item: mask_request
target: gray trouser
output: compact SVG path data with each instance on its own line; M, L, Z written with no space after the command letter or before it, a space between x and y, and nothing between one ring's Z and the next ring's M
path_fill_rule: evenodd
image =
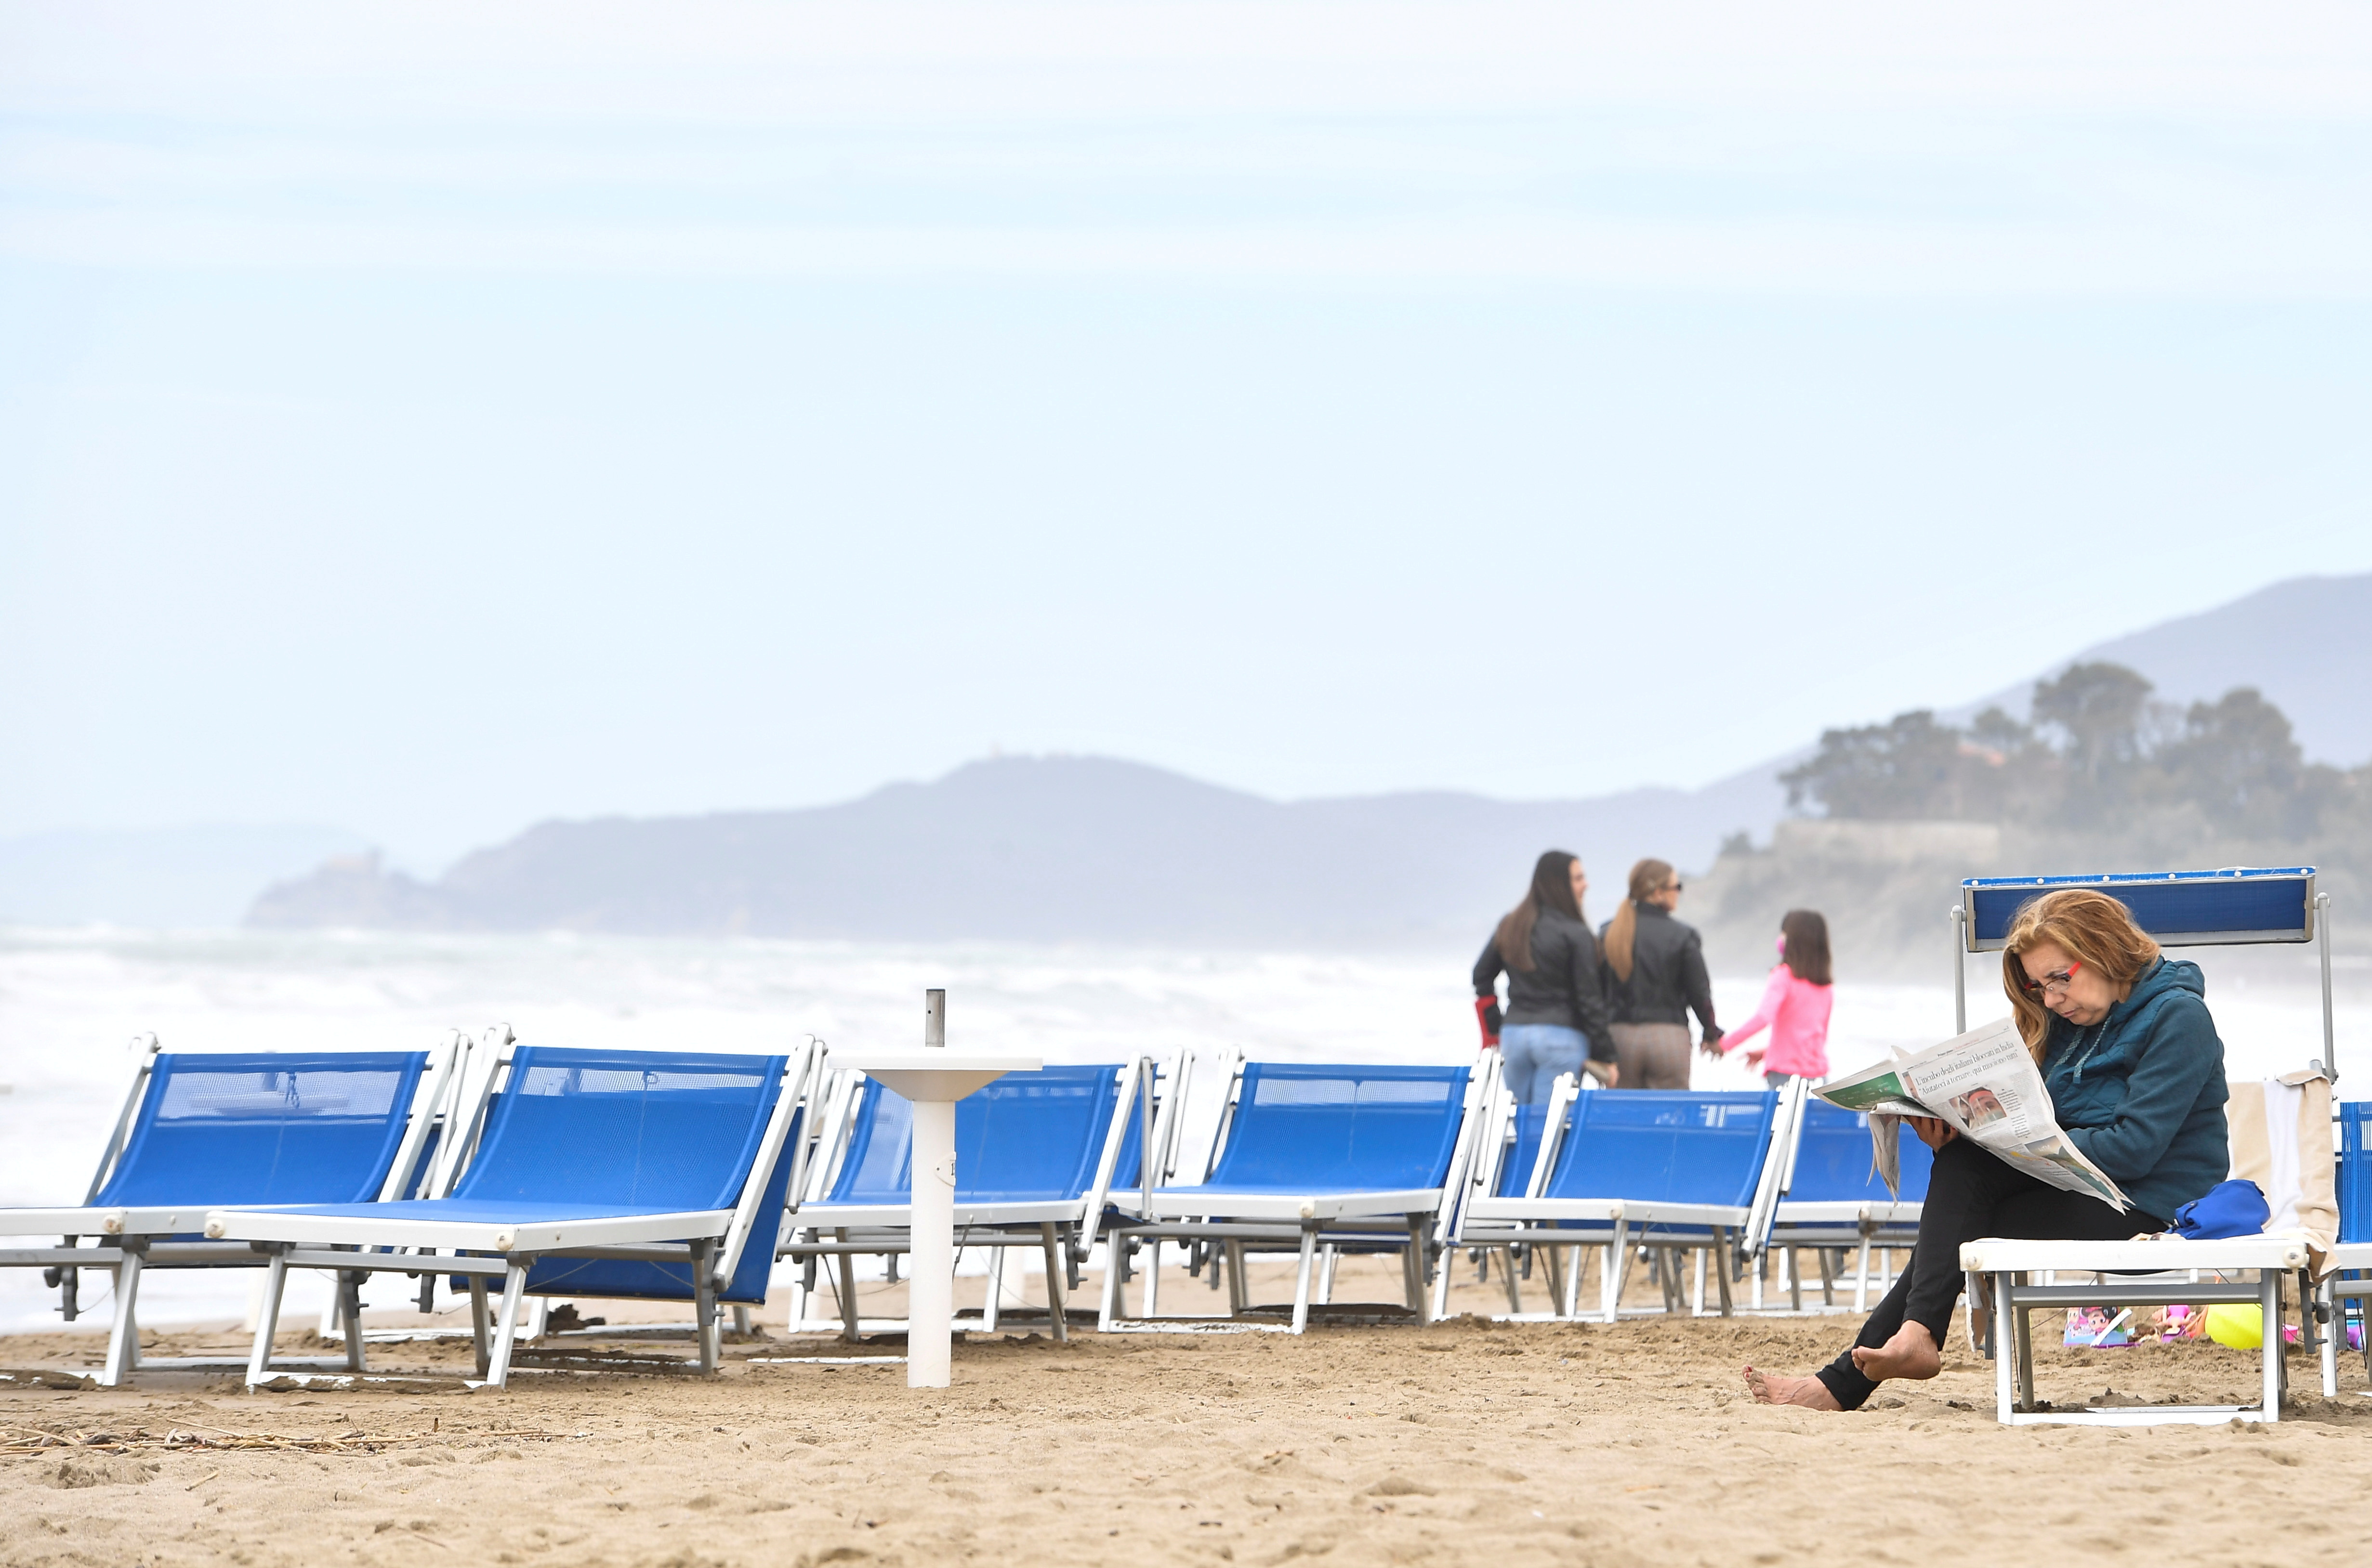
M1613 1023L1610 1028L1619 1067L1618 1089L1686 1090L1690 1086L1692 1039L1688 1025L1666 1023Z

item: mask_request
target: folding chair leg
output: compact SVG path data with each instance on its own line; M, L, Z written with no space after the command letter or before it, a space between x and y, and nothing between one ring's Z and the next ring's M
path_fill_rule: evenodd
M1714 1227L1715 1246L1719 1259L1718 1276L1718 1294L1720 1316L1727 1319L1734 1314L1731 1272L1729 1265L1731 1238L1727 1227Z
M2320 1366L2324 1399L2337 1398L2337 1343L2344 1335L2344 1315L2334 1294L2335 1282L2327 1280L2313 1299L2323 1315L2323 1332L2319 1349Z
M738 1336L746 1339L752 1333L752 1310L748 1305L736 1305L732 1309L734 1331Z
M137 1330L134 1307L143 1262L140 1252L126 1250L117 1270L114 1316L106 1357L99 1381L104 1387L119 1387L137 1357Z
M1823 1307L1834 1307L1835 1258L1831 1248L1815 1249L1819 1267Z
M1870 1264L1871 1244L1869 1237L1865 1234L1860 1244L1857 1261L1855 1308L1856 1314L1866 1313Z
M1249 1309L1249 1292L1245 1275L1245 1250L1240 1241L1229 1239L1224 1248L1227 1263L1231 1316L1239 1316Z
M1997 1408L1997 1421L2007 1425L2016 1404L2011 1356L2001 1353L1998 1340L1994 1357ZM2008 1279L2006 1275L1997 1273L1988 1276L1994 1304L1993 1330L1997 1336L2010 1318Z
M983 1316L983 1332L995 1332L998 1328L1001 1311L1002 1282L1006 1249L1001 1246L990 1247Z
M469 1275L476 1374L482 1380L488 1376L492 1356L488 1304L484 1275Z
M1060 1343L1068 1343L1066 1312L1064 1291L1062 1249L1056 1225L1052 1222L1041 1222L1041 1231L1050 1318L1053 1339Z
M498 1318L495 1324L491 1357L484 1377L491 1387L506 1388L527 1269L524 1265L514 1263L506 1270ZM705 1333L703 1329L703 1341L705 1349Z
M1695 1249L1691 1310L1692 1316L1703 1316L1707 1279L1708 1248Z
M1315 1300L1320 1304L1331 1304L1334 1279L1340 1255L1338 1250L1332 1244L1327 1244L1320 1249L1320 1270L1316 1290Z
M1158 1316L1158 1289L1160 1257L1162 1244L1160 1238L1155 1237L1148 1242L1144 1257L1143 1312L1145 1318L1149 1320Z
M843 1338L851 1344L859 1341L860 1333L853 1256L844 1251L837 1255L837 1275L840 1313L843 1320ZM834 1232L837 1240L845 1244L848 1231L842 1227Z
M715 1372L721 1359L721 1323L718 1313L715 1284L707 1253L703 1248L695 1245L692 1257L695 1320L698 1368L703 1375Z
M1578 1320L1580 1291L1587 1262L1591 1255L1590 1249L1576 1245L1552 1250L1552 1260L1561 1264L1564 1314L1567 1320Z
M2286 1338L2282 1324L2283 1302L2282 1272L2269 1268L2262 1272L2262 1351L2263 1365L2262 1419L2268 1423L2279 1421L2285 1368Z
M2024 1306L2015 1306L2012 1311L2010 1328L2015 1353L2016 1367L2021 1409L2031 1411L2037 1408L2033 1378L2033 1337L2030 1313ZM2014 1283L2020 1277L2012 1275Z
M1317 1235L1314 1224L1304 1223L1299 1250L1292 1322L1292 1332L1297 1335L1305 1331L1308 1319L1312 1273Z
M1601 1303L1604 1320L1610 1325L1618 1320L1621 1299L1626 1285L1632 1260L1627 1221L1616 1220L1602 1271L1601 1286Z
M1802 1309L1800 1260L1797 1249L1791 1247L1785 1249L1785 1257L1789 1287L1791 1311L1800 1313Z
M247 1377L247 1384L250 1388L262 1383L267 1376L285 1289L286 1268L284 1254L273 1253L269 1263Z
M1569 1259L1565 1249L1534 1244L1527 1260L1528 1264L1536 1259L1543 1274L1552 1314L1569 1320L1578 1317L1578 1299L1567 1286ZM1582 1256L1582 1249L1574 1249L1574 1256Z
M345 1342L345 1360L348 1372L360 1373L366 1370L365 1353L361 1318L360 1286L362 1276L360 1272L349 1271L337 1274L337 1303L342 1330Z
M1432 1322L1427 1275L1426 1231L1428 1227L1428 1215L1412 1214L1408 1218L1408 1239L1406 1254L1411 1284L1410 1304L1421 1326ZM1447 1274L1447 1259L1443 1272Z
M1099 1332L1107 1332L1112 1330L1121 1310L1119 1259L1122 1246L1121 1238L1115 1234L1108 1234L1106 1238L1107 1260L1099 1315Z
M1514 1249L1512 1244L1500 1254L1510 1314L1520 1314L1522 1310L1519 1283L1514 1261Z

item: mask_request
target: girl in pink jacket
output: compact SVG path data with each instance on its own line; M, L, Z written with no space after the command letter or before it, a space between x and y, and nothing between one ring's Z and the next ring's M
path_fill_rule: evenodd
M1767 1086L1778 1087L1796 1076L1819 1081L1829 1073L1825 1047L1832 999L1830 947L1824 918L1817 912L1796 909L1784 916L1779 947L1782 961L1771 972L1767 987L1753 1015L1727 1033L1718 1045L1725 1055L1766 1027L1771 1033L1766 1046L1746 1051L1748 1064L1762 1066Z

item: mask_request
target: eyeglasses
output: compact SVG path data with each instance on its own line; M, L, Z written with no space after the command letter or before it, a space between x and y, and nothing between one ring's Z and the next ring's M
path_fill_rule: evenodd
M2046 973L2039 982L2026 981L2024 988L2029 995L2047 998L2056 994L2064 994L2081 968L2080 962L2071 961L2065 970Z
M1683 891L1684 884L1681 880L1676 878L1668 884L1666 890L1677 893Z

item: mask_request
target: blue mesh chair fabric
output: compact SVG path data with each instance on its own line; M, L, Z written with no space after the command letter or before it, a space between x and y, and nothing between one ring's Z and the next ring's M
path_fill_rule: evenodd
M1493 1191L1494 1197L1526 1197L1547 1123L1548 1107L1544 1104L1517 1105L1512 1125L1516 1138L1506 1149Z
M96 1206L220 1206L320 1202L370 1202L378 1198L397 1156L427 1056L424 1052L268 1052L201 1054L167 1052L156 1057L143 1104L116 1166L92 1203Z
M957 1202L973 1203L1062 1202L1084 1198L1092 1186L1120 1090L1120 1065L1059 1065L996 1080L957 1102ZM912 1104L872 1079L864 1085L850 1144L827 1202L833 1204L901 1206L911 1202ZM1135 1176L1139 1130L1133 1117L1115 1180Z
M1901 1193L1891 1195L1874 1167L1872 1142L1866 1117L1810 1097L1804 1104L1805 1121L1797 1148L1793 1181L1785 1197L1788 1202L1924 1202L1933 1160L1932 1151L1905 1127L1899 1126Z
M1616 1091L1579 1096L1574 1103L1571 1121L1543 1195L1551 1199L1598 1200L1750 1208L1776 1121L1779 1097L1776 1091L1715 1093ZM1633 1226L1645 1241L1665 1229L1693 1230L1701 1227ZM1564 1222L1584 1228L1607 1228L1603 1221Z
M1245 1066L1235 1115L1222 1156L1203 1190L1273 1194L1438 1190L1446 1182L1461 1121L1469 1067L1253 1063Z
M615 1051L520 1046L513 1054L509 1079L491 1105L477 1152L449 1198L373 1205L369 1213L385 1218L502 1222L714 1211L736 1206L778 1098L787 1058L704 1053ZM525 1287L529 1294L690 1300L693 1295L690 1263L544 1257L531 1266ZM762 1302L791 1160L779 1157L735 1276L717 1295L725 1302Z
M2372 1164L2367 1164L2367 1143L2372 1141L2372 1102L2343 1102L2336 1107L2341 1141L2337 1175L2337 1197L2340 1213L2339 1240L2343 1243L2372 1242Z

